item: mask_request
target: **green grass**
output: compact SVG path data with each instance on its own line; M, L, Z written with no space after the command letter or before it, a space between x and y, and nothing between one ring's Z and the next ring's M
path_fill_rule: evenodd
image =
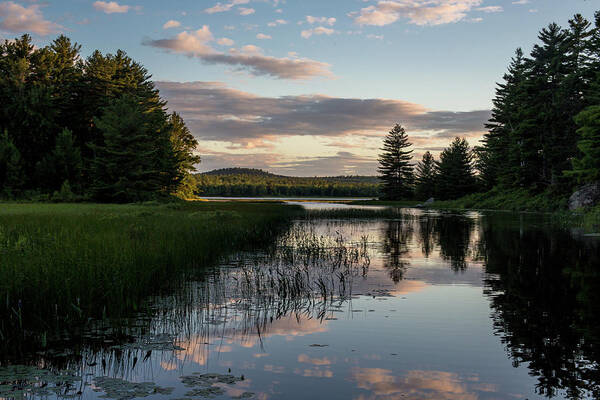
M7 345L28 331L54 331L78 325L89 318L118 317L138 309L145 296L167 288L172 280L183 273L203 269L224 255L249 246L262 246L271 242L287 220L301 212L299 208L280 204L181 202L165 204L126 205L11 203L0 203L0 343Z
M499 188L495 188L488 192L472 194L455 200L443 201L436 201L429 206L433 208L471 209L490 210L524 211L545 212L550 212L563 211L567 209L567 197L556 195L545 192L538 194L534 194L525 189L509 190L504 190Z

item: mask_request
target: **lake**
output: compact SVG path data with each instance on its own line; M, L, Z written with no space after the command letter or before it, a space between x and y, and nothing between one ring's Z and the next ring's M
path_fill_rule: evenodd
M600 398L600 240L552 225L547 216L534 214L488 213L472 212L459 213L404 209L374 219L362 215L366 208L315 203L303 203L317 214L294 221L269 247L236 254L203 273L185 279L170 292L150 297L146 309L126 321L91 321L89 330L76 339L68 338L24 359L0 366L0 399L15 398L221 399L240 398L267 399L479 399ZM323 218L317 211L332 207L348 211L346 216Z

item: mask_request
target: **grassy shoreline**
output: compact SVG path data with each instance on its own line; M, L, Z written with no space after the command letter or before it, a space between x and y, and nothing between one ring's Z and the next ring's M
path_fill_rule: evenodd
M485 193L477 193L454 200L436 201L424 207L431 209L465 210L523 212L545 213L551 214L561 221L562 225L581 228L589 232L600 232L600 205L587 210L568 211L568 198L550 193L531 194L528 190L515 190L503 191L498 188ZM400 207L414 207L423 202L415 201L389 201L374 200L370 201L357 201L349 203L355 205L366 205Z
M234 203L179 202L164 204L114 205L102 204L0 203L0 341L7 346L24 338L15 337L14 332L53 331L75 326L91 318L119 317L138 309L144 297L166 288L170 280L184 272L192 272L213 264L221 257L237 250L269 244L288 220L302 211L297 207L274 203Z

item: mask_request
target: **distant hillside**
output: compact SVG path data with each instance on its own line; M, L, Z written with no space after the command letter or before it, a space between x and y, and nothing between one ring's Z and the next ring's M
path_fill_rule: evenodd
M239 168L236 167L232 168L228 168L218 169L206 172L199 174L200 175L219 175L223 176L228 175L237 175L260 176L279 176L266 171L261 169L243 168Z
M201 196L313 196L336 197L375 197L379 195L379 179L374 176L345 176L323 177L293 177L273 174L260 169L240 168L224 168L195 175L196 193Z
M378 176L361 176L357 175L355 176L350 175L346 176L301 177L288 176L275 174L261 169L241 168L233 167L235 168L228 168L218 169L198 174L199 175L224 176L258 176L276 178L290 179L302 181L309 180L320 179L332 182L330 181L353 183L364 183L379 184L380 182Z

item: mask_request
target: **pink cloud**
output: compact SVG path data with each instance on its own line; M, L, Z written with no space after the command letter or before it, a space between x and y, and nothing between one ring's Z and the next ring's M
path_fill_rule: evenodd
M28 7L22 6L11 1L0 2L0 28L12 32L32 32L44 36L53 33L59 32L63 27L50 21L45 20L40 10L40 6L35 4Z
M145 41L144 44L154 47L160 48L173 53L182 54L199 59L207 64L218 64L234 66L247 71L256 76L261 75L270 76L281 79L309 79L317 77L332 77L329 64L305 58L280 58L264 55L258 47L251 45L244 46L240 50L230 49L228 53L218 52L211 45L214 39L207 25L201 29L193 32L184 31L172 38Z
M127 13L131 7L127 5L121 5L114 1L107 2L105 1L94 1L93 6L96 10L101 11L107 14L118 13Z
M408 19L409 23L417 25L438 25L457 22L465 18L468 12L482 3L482 0L383 0L374 5L369 6L360 10L360 12L351 13L356 23L360 25L369 25L384 26L395 22L402 18Z

